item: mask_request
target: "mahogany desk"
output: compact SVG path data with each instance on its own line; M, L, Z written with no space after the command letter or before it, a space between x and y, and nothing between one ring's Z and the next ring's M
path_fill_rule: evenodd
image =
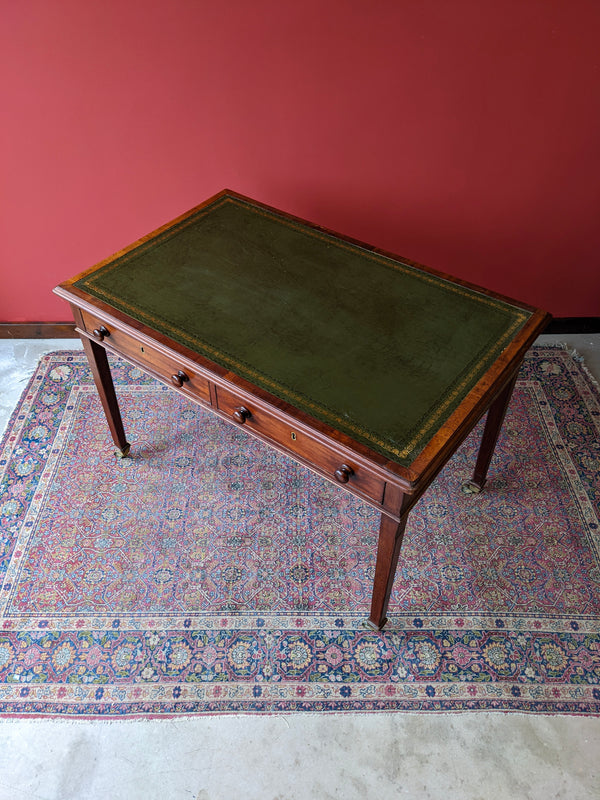
M71 304L115 444L123 457L129 451L105 350L115 353L364 500L382 512L369 625L382 629L409 511L481 417L489 409L473 478L463 489L481 491L522 358L550 317L544 312L340 236L226 190L172 222L54 290Z

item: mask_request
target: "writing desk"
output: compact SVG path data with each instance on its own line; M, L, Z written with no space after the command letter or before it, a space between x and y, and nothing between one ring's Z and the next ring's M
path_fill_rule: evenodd
M489 411L472 480L463 487L466 491L481 491L523 355L550 318L543 312L333 233L226 190L96 266L59 285L54 291L70 303L114 441L123 457L129 450L105 351L115 353L354 494L382 512L369 625L382 629L409 511L485 412Z

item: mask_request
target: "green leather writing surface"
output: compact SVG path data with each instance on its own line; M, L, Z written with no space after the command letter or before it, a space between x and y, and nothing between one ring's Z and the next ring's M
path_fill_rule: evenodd
M74 285L161 332L401 464L409 464L529 318L530 312L348 243L234 197L224 196L147 242L77 281Z

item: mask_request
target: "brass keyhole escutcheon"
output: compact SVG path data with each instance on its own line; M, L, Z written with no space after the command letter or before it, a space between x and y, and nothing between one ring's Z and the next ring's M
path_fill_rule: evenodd
M141 345L140 350L143 354L144 352L144 347L142 346Z
M291 434L291 439L294 441L298 440L297 439L297 435L296 433L292 431Z

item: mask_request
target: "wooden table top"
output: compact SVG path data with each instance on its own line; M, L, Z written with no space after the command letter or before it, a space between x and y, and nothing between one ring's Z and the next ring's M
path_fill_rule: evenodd
M300 411L324 423L398 465L409 466L437 432L471 395L487 386L525 350L547 317L544 313L318 228L227 190L120 253L62 285L69 292L116 311L230 371Z

